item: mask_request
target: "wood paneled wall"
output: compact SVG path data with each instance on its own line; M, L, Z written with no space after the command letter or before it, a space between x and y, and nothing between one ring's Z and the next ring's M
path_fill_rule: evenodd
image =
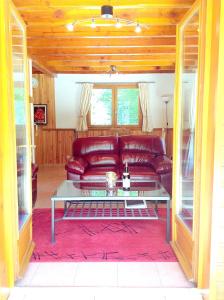
M41 129L37 134L35 139L36 141L36 162L39 164L64 164L66 160L66 156L71 155L72 153L72 143L76 135L75 134L73 129L63 129L47 128L45 129Z
M36 162L38 164L61 164L65 163L66 157L67 155L71 155L72 143L75 137L74 130L72 129L55 129L55 97L54 78L44 74L36 74L32 75L38 80L38 87L33 89L33 104L47 104L47 125L35 126L35 138L36 152L35 150Z
M55 93L54 82L54 78L44 74L35 74L32 76L38 80L38 86L35 88L33 88L33 103L36 104L47 104L47 125L43 125L39 126L41 130L41 128L55 128Z

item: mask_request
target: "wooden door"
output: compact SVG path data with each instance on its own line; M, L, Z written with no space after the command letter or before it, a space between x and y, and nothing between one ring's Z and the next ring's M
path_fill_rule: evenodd
M32 238L32 210L31 191L32 187L31 176L31 159L30 136L30 115L28 99L28 71L26 47L26 30L23 22L11 1L0 1L1 26L0 27L0 54L1 74L0 83L1 91L0 130L1 134L0 153L1 154L0 161L0 219L1 248L0 255L0 274L1 272L0 286L12 286L17 278L23 273L31 255L33 247Z

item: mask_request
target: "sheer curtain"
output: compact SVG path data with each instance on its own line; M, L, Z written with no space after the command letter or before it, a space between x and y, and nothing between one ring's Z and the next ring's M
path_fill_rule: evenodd
M83 85L82 83L82 88L80 100L80 111L79 120L78 131L84 131L88 130L87 121L87 114L90 108L91 100L93 85L92 83L84 83Z
M140 83L138 84L139 88L139 94L140 102L143 118L142 127L142 131L145 132L149 132L153 130L153 126L152 122L150 106L150 99L149 90L150 84L148 83Z

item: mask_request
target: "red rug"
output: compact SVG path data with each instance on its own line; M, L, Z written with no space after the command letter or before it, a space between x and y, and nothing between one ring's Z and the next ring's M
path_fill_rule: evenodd
M51 236L51 214L50 209L35 209L33 215L33 238L36 245L32 258L32 262L80 262L84 261L99 262L105 261L114 262L128 262L132 261L143 262L150 262L154 261L161 262L172 262L177 260L170 246L166 241L165 236L165 231L166 223L164 218L157 220L82 220L62 221L56 222L56 243L52 244L50 240ZM62 216L62 209L56 209L56 217ZM165 209L159 209L159 215L164 217Z

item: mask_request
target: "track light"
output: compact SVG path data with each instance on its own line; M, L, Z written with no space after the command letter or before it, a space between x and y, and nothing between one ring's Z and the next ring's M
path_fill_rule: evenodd
M138 33L140 33L142 30L140 25L139 24L138 22L135 28L135 32Z
M67 24L66 27L68 31L73 31L75 27L76 29L80 26L89 26L93 29L94 29L99 26L113 26L118 29L119 29L124 26L125 27L126 26L134 28L134 29L136 33L140 33L141 32L143 28L148 28L148 25L142 24L141 25L134 20L123 18L114 17L113 14L113 6L109 5L105 5L101 6L101 15L88 18L85 19L75 20L71 23Z
M69 31L73 31L74 30L74 26L73 23L70 23L66 25L67 30Z
M117 18L116 22L115 27L118 28L118 29L122 27L122 25L119 19Z
M94 28L92 29L96 28L96 25L94 17L92 20L91 27L92 28Z

